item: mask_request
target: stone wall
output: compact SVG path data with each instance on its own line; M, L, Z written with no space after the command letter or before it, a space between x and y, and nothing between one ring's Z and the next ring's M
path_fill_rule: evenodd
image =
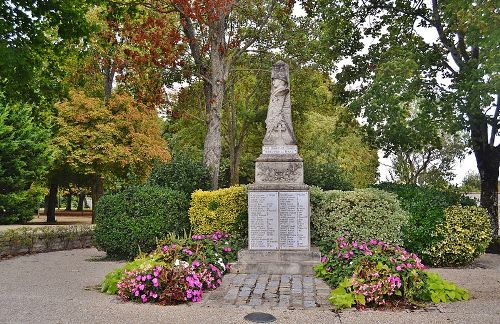
M33 228L25 227L15 229L11 229L0 232L0 258L7 258L12 256L32 253L36 253L79 248L87 248L93 245L94 226L90 225L85 226L57 226Z

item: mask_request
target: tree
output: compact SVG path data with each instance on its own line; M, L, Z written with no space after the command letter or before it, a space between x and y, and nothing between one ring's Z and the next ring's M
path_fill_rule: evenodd
M467 148L462 136L452 136L446 135L442 137L442 142L437 146L428 146L418 151L397 152L391 155L392 166L391 177L393 181L410 184L447 186L455 176L453 169L457 160L463 159Z
M407 139L406 132L412 131L412 127L400 127L400 120L405 118L410 104L419 103L419 114L411 121L416 127L418 141L425 143L432 142L434 128L452 133L459 130L469 131L469 145L475 155L481 180L481 205L489 212L494 237L498 237L498 180L500 160L500 146L494 143L498 136L500 107L498 103L499 76L498 65L500 54L498 47L500 17L497 12L497 3L492 0L486 0L477 2L440 0L422 1L389 1L362 0L328 1L324 0L312 1L305 0L306 10L320 22L320 28L324 28L323 40L336 49L347 38L350 44L356 44L361 48L364 39L371 38L371 44L352 57L352 64L345 67L337 78L347 100L358 99L353 108L365 117L375 139L390 153L394 144L407 145L393 138L401 133ZM343 35L325 27L336 22L348 27ZM428 30L436 34L436 39L431 42L424 39L421 30ZM361 80L361 86L353 91L344 85ZM362 100L367 95L374 100Z
M331 90L332 83L327 75L313 69L300 67L292 63L290 73L293 122L299 144L300 153L303 157L306 165L320 167L327 164L336 164L356 187L365 187L375 181L378 164L376 151L368 146L364 140L358 123L347 114L345 108L334 104L334 96ZM269 67L274 58L252 57L243 58L235 67L229 79L221 119L223 157L229 159L230 165L231 184L252 182L254 175L254 161L260 155L265 131L264 122L269 101L270 79ZM170 119L166 121L166 133L172 152L189 151L195 155L202 150L204 118L203 111L198 109L205 104L201 98L202 86L199 82L180 91Z
M82 92L72 90L68 100L55 104L58 111L57 122L58 130L53 141L57 151L56 159L62 164L67 166L76 174L83 174L93 178L92 198L95 205L103 191L103 183L97 180L103 178L109 181L126 178L138 181L147 177L155 159L163 161L169 160L169 154L166 150L166 144L160 135L160 122L155 111L137 103L129 94L116 94L111 96L106 104L101 99L89 97Z
M463 180L461 185L461 189L466 192L476 192L480 191L481 181L479 174L475 172L469 171L465 176Z
M48 163L51 159L51 152L49 148L49 132L33 121L32 106L25 104L8 104L4 97L0 95L0 224L24 223L32 219L42 199L42 187L43 179L47 172Z
M41 114L38 110L42 108L46 109L63 95L62 80L65 71L60 67L61 58L71 50L70 44L78 41L90 31L85 18L85 13L89 5L89 1L68 0L54 1L31 1L11 0L0 3L0 57L0 87L9 101L17 102L34 103L40 106L34 107L35 114Z
M206 123L206 134L204 142L204 163L211 172L213 189L218 187L218 175L222 152L220 123L226 84L232 67L246 51L265 51L278 42L270 41L270 30L281 30L280 24L287 16L291 9L288 1L268 0L251 1L229 0L175 0L155 1L145 0L138 3L152 13L176 17L180 25L179 29L181 37L174 42L184 49L180 54L181 59L173 63L166 79L171 83L173 75L181 75L182 79L190 81L195 78L203 82L203 92ZM130 6L131 2L123 0L120 4ZM134 0L132 4L138 5Z

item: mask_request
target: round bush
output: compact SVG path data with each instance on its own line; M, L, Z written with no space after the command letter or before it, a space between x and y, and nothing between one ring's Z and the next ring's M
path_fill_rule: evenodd
M333 162L328 163L320 164L309 163L304 165L304 182L309 185L314 186L320 187L324 190L353 190L354 188L353 184L349 180L344 171L340 168Z
M341 234L355 241L364 242L375 239L394 244L402 244L402 228L408 224L409 215L400 206L396 196L383 191L371 188L352 191L323 191L318 188L311 188L312 218L312 237L322 242L329 242Z
M149 185L131 187L119 193L104 195L99 201L96 207L96 217L95 240L96 246L100 249L106 251L110 257L133 259L139 252L149 252L155 249L157 240L162 239L169 233L182 234L190 230L187 211L189 207L189 200L187 194L164 187Z
M436 234L436 227L440 224L444 222L446 208L457 205L468 206L475 206L474 200L469 198L454 190L439 189L431 186L423 186L388 183L377 185L377 188L396 194L401 205L410 215L409 223L403 230L404 247L408 250L421 256L425 264L434 264L433 257L426 252L430 247L440 241L441 237Z
M455 206L447 208L444 212L444 221L437 225L434 235L438 240L427 250L423 252L431 262L432 265L441 266L449 266L466 265L471 263L480 255L484 253L491 239L491 228L487 211L481 207L471 206Z
M201 161L198 160L186 155L179 154L174 156L172 161L168 163L160 163L156 164L152 171L149 179L149 183L169 188L190 194L198 189L207 190L211 189L211 179L208 171Z

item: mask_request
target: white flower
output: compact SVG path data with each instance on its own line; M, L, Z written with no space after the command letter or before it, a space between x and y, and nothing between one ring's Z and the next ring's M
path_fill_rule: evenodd
M174 266L179 266L184 268L188 268L189 267L189 263L188 262L177 259L176 259L174 263Z
M223 262L222 258L219 258L217 261L217 263L221 266L224 271L226 270L225 266Z

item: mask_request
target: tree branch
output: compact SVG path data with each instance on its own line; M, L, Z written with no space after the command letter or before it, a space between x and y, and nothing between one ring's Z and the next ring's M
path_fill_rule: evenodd
M263 29L269 20L276 4L276 0L273 0L271 4L269 5L269 9L266 15L263 20L263 22L259 27L255 35L251 38L242 46L236 50L229 60L228 65L229 67L233 63L251 46L258 40L261 35Z
M193 23L191 19L182 9L179 5L173 4L174 7L179 14L180 18L185 22L182 25L183 31L188 39L189 43L189 47L197 69L196 74L204 80L210 84L212 84L211 81L205 74L208 69L203 62L202 53L200 46L195 34Z
M438 33L439 38L441 42L450 53L456 64L461 68L463 63L457 50L450 42L446 37L439 13L437 0L432 0L432 8L433 20L431 24L435 27Z
M490 145L493 146L495 146L494 145L496 134L498 131L499 122L498 119L500 112L500 107L499 100L500 94L497 94L496 107L493 117L492 122L492 128L490 138Z

